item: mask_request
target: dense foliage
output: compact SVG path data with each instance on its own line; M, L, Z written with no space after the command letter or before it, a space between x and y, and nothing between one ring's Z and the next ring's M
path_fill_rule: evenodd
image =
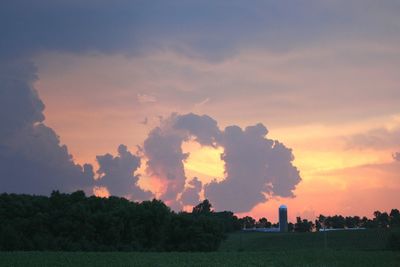
M304 219L300 217L296 217L296 223L288 223L289 232L307 232L318 231L322 228L342 229L349 228L381 228L385 229L390 228L400 228L400 213L398 209L392 209L390 213L385 212L375 211L372 219L366 217L352 216L345 216L339 215L329 216L319 215L315 222ZM265 217L256 222L252 217L247 216L239 220L245 228L263 228L278 227L278 224L271 224Z
M227 233L239 230L243 228L263 228L278 227L278 224L273 224L265 218L261 218L257 221L251 217L247 216L239 219L230 211L214 212L210 203L206 200L194 207L191 213L185 212L175 213L160 200L145 201L141 203L131 202L124 198L115 197L103 198L93 196L87 197L81 190L71 194L65 194L55 191L50 197L12 194L0 194L0 250L52 250L75 251L210 251L217 250L221 242L225 238ZM321 227L334 228L352 228L356 227L375 228L395 228L400 226L400 212L394 208L390 213L375 211L373 219L356 217L328 216L320 215L314 223L305 219L297 218L295 223L289 223L289 232L305 232L318 231ZM400 239L398 235L393 235L389 241L388 248L397 250Z
M115 250L128 251L209 251L216 250L228 232L237 229L237 218L228 212L216 213L212 212L208 202L200 204L195 208L193 213L174 213L160 200L145 201L141 203L131 202L123 198L114 197L102 198L93 196L87 197L81 190L71 194L65 194L54 191L50 197L9 194L0 194L0 250L54 250L77 251L111 251ZM208 203L209 206L208 210L202 208Z

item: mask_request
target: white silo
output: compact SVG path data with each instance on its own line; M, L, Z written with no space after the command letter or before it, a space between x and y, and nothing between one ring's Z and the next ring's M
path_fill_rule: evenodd
M287 206L285 205L281 205L279 208L279 228L280 232L288 232L288 225Z

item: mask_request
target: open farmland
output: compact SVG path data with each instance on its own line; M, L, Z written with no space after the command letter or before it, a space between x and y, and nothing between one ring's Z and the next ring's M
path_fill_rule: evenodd
M330 250L323 252L316 250L297 250L299 251L265 252L223 252L201 253L139 253L109 252L105 253L57 252L26 252L0 253L0 266L52 266L56 267L75 266L170 266L261 266L275 266L279 267L288 266L389 266L399 266L400 260L400 254L388 251L375 251L371 252L361 251L334 251Z
M220 251L276 251L289 250L308 249L323 250L325 247L325 233L321 232L309 233L271 233L249 232L237 232L230 235L226 241L221 244ZM380 229L369 229L367 230L343 231L334 231L326 232L326 244L327 248L337 250L385 250L391 231Z
M219 252L201 253L171 253L109 252L102 253L86 252L0 252L0 266L7 266L139 266L400 266L400 252L385 250L385 243L389 232L373 230L355 232L330 232L327 237L328 243L328 249L324 249L324 240L323 233L285 234L273 233L236 233L231 235L222 245Z

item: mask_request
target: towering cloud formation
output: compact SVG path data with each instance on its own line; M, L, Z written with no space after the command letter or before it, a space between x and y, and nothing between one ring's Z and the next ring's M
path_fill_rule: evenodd
M193 47L192 53L213 59L225 57L240 47L245 33L249 36L259 36L257 31L243 31L239 35L232 23L242 28L242 8L235 5L228 8L233 17L221 25L221 14L225 14L227 6L223 8L217 7L211 13L209 5L194 3L177 4L161 1L161 6L149 4L145 1L122 1L114 6L102 1L95 4L91 1L16 1L2 5L0 12L0 191L48 194L53 189L68 191L91 187L93 180L93 170L90 165L80 166L74 163L65 146L61 145L57 134L44 124L43 105L32 85L36 78L36 71L30 60L39 54L54 51L80 54L90 51L110 53L139 53L149 47L176 47L178 51L189 50L182 47ZM229 208L221 198L241 186L251 200L247 203L243 196L231 203L246 203L235 210L244 210L265 199L264 193L288 196L300 178L291 163L291 151L272 140L264 139L262 127L255 126L244 131L237 127L229 128L222 132L211 117L188 114L182 116L174 115L151 132L144 144L144 154L148 157L147 168L148 172L163 179L168 187L161 197L178 207L188 199L189 191L181 196L186 180L183 164L188 155L182 153L181 144L191 138L205 146L223 146L225 150L223 158L226 162L226 178L224 182L206 185L206 196L213 200L215 206L221 209ZM121 186L131 182L132 195L149 195L136 187L137 177L134 173L138 166L138 159L122 146L117 157L105 155L99 157L101 182L109 187L112 193L130 193ZM257 16L260 7L254 7L248 15L250 25L263 28L266 16ZM207 23L199 23L198 19L193 20L191 15L197 15L201 12ZM276 34L270 32L265 38L267 44L276 39ZM182 22L192 25L187 30L188 35L182 33ZM263 156L253 162L244 156ZM192 186L198 193L199 183L193 181ZM194 29L197 33L195 38L188 38ZM246 142L251 147L240 152ZM267 7L264 10L286 10ZM210 32L219 38L209 38ZM223 27L213 27L216 22ZM171 18L171 11L177 16ZM252 140L261 146L253 145ZM258 188L253 184L264 185ZM146 102L154 100L147 97ZM288 36L293 36L291 29ZM285 44L292 44L285 39Z
M225 168L226 178L220 182L214 182L204 185L205 197L210 199L217 210L232 210L238 212L248 211L259 203L266 201L267 196L273 196L292 197L294 188L301 180L298 170L292 165L293 157L291 150L287 148L280 142L266 138L268 131L262 124L247 127L243 130L237 126L229 126L223 132L218 128L217 122L210 117L205 115L201 116L192 113L184 115L173 114L167 119L162 121L160 126L152 130L144 143L144 153L148 159L147 170L150 174L156 176L165 181L167 191L160 197L168 202L173 202L175 207L179 207L183 204L192 204L198 200L198 195L202 188L202 183L195 178L189 183L191 187L184 190L186 177L184 170L183 162L189 155L183 153L181 148L183 141L194 140L202 145L215 147L220 146L224 148L224 152L220 158L225 161Z
M93 171L91 165L79 166L74 163L65 146L60 145L59 138L52 129L43 124L44 117L43 113L44 105L40 100L32 84L36 79L34 66L30 62L14 60L0 65L0 184L0 192L32 193L39 194L48 194L53 190L72 191L78 189L85 189L89 191L93 176Z
M147 171L150 175L155 176L163 180L166 185L166 191L161 195L161 199L165 200L168 204L177 209L181 208L180 203L176 202L178 194L182 192L184 188L186 177L185 177L183 161L189 156L183 153L181 146L184 141L186 141L188 136L183 132L175 129L174 125L178 116L173 115L169 118L161 122L161 126L156 128L151 131L147 139L145 140L143 149L145 154L148 159L147 164Z
M224 148L224 153L220 156L225 163L225 169L226 175L225 180L218 182L213 182L205 186L205 195L211 202L217 210L232 210L238 212L243 212L248 211L257 204L265 201L268 195L273 195L287 197L293 196L292 191L301 179L298 171L292 164L293 156L290 150L277 141L265 138L268 132L266 128L261 124L247 127L243 130L237 126L228 126L223 133L222 145Z
M31 125L36 122L41 122L45 119L42 113L44 106L39 98L36 91L31 86L33 82L36 78L35 73L35 67L28 62L15 61L15 62L10 61L5 64L0 64L0 79L1 83L0 98L0 120L1 124L0 131L0 137L1 139L10 137L20 130L26 128L27 125Z
M126 145L120 145L118 148L118 156L114 157L110 154L106 154L101 156L97 156L97 160L99 164L99 168L97 172L100 178L99 182L102 186L106 186L111 195L126 196L134 200L144 200L152 197L152 192L142 190L137 184L139 176L133 173L140 167L140 158L132 154L127 149Z

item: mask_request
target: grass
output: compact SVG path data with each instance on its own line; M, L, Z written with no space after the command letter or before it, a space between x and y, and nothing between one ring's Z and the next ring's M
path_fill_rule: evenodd
M220 251L275 251L286 250L309 249L313 249L318 250L325 249L325 233L326 235L326 242L327 248L338 250L384 250L387 244L387 240L390 234L390 231L381 229L368 229L370 230L348 231L335 231L323 233L322 232L308 233L270 233L248 232L240 232L232 234L229 237L221 246Z
M328 267L339 266L400 266L400 253L391 251L385 250L388 231L370 230L366 231L344 232L327 232L328 249L324 248L324 233L290 233L286 234L272 233L233 233L221 246L220 251L209 253L158 253L116 252L99 253L91 252L0 252L0 266L58 266L62 267L71 266L146 266L154 267L163 266L216 266L220 267L227 266L277 266L281 267L288 266Z
M103 253L65 252L20 252L0 253L0 266L50 266L59 267L76 266L147 266L156 267L161 266L165 267L172 266L254 266L307 266L311 267L315 266L367 266L400 266L400 254L395 252L387 251L342 251L328 250L323 252L316 250L298 250L296 251L252 252L224 252L202 253L134 253L112 252Z

